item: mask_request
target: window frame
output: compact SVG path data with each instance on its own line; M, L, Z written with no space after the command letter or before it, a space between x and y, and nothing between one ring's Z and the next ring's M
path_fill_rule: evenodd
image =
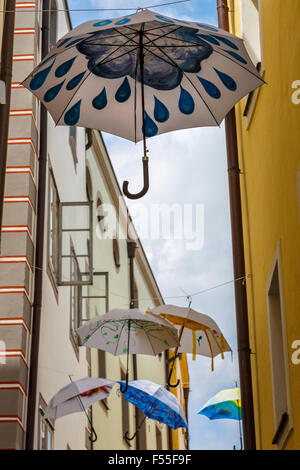
M58 191L54 175L52 169L49 169L48 178L48 223L47 246L47 271L57 299L58 293L58 282L59 260L59 212L60 200ZM54 257L56 260L56 266L53 266L53 262L51 260L51 245L52 247L51 238L51 214L52 216L51 190L55 196L56 201L56 226L55 230L56 234L56 244L52 250L55 251Z
M41 450L48 450L46 451L54 450L54 436L55 428L54 421L50 419L47 419L44 417L45 413L45 409L46 407L40 395L39 406L39 418L38 445L38 449ZM43 449L42 446L42 425L44 424L49 431L50 429L51 439L51 448L49 449Z
M73 284L70 280L68 281L62 279L62 262L63 258L72 258L72 255L62 255L63 233L80 232L89 232L88 247L88 254L86 255L77 254L76 258L89 258L89 280L78 279L75 284L76 285L88 286L93 284L93 201L77 202L61 202L60 200L59 206L58 229L59 244L58 247L58 277L57 282L59 286L70 286ZM89 207L89 228L85 229L67 229L63 228L63 207L75 207L77 206L85 206Z
M259 87L248 94L244 99L244 107L243 116L245 119L245 125L247 131L251 124L253 118L261 87ZM264 78L265 72L264 46L263 20L263 13L262 0L257 0L258 6L259 24L260 44L260 61L255 65L262 78ZM241 32L243 36L243 25L242 12L240 12L241 20Z
M50 24L49 33L49 50L56 45L57 41L57 36L58 30L57 26L58 26L57 4L56 0L51 0L50 7L49 20ZM53 25L55 26L53 29Z
M81 290L79 285L71 285L70 288L70 339L76 354L78 360L79 356L79 347L78 338L76 330L80 325L80 317L81 311L80 304L82 301L81 294ZM76 253L73 244L71 240L70 246L72 254L71 263L70 267L71 269L70 277L72 277L72 271L73 263L75 263L76 271L80 277L80 271L77 259L76 258ZM73 321L73 309L72 311L73 303L73 297L75 300L75 305L76 309L75 313L74 322ZM75 323L75 325L72 324Z
M281 424L280 419L284 418L278 416L278 411L276 408L276 403L275 392L277 385L275 378L275 369L274 365L275 361L273 352L274 350L274 339L272 335L272 308L270 298L274 276L277 268L278 274L278 280L280 307L282 342L283 363L284 369L284 377L286 398L286 402L288 418L276 443L277 449L283 449L288 438L293 428L293 421L290 394L289 361L289 351L287 339L286 321L284 299L282 271L281 244L279 240L276 249L272 264L266 284L266 298L268 317L269 349L271 373L274 422L274 433L273 440L279 429Z

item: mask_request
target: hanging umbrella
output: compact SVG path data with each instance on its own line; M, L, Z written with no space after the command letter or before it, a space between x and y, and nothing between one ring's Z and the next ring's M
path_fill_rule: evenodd
M179 345L176 328L166 320L155 315L146 314L138 309L132 309L126 310L114 309L103 315L98 316L89 321L77 330L82 345L103 350L115 355L127 354L126 388L120 390L124 393L128 384L129 354L135 354L156 355L165 350Z
M150 313L157 315L166 319L175 325L179 328L179 336L180 346L176 348L173 363L169 374L168 385L171 387L177 387L179 384L179 379L175 385L171 385L170 381L174 366L177 353L183 352L193 354L193 359L195 359L197 354L202 356L211 357L213 371L214 367L214 357L220 354L224 360L224 352L230 352L232 351L216 322L210 316L197 312L190 307L180 307L173 305L162 305L152 309Z
M240 388L233 388L220 391L207 402L198 413L205 416L211 420L224 419L230 419L239 421L239 425L241 448L242 450L242 435L240 422L242 419L242 412L241 403Z
M55 420L61 417L74 413L84 411L90 424L94 438L90 437L90 441L94 442L97 440L97 436L88 415L85 410L95 403L104 399L108 396L115 383L115 381L100 378L94 378L88 377L73 382L70 375L71 383L62 388L56 393L47 406L45 413L45 418L54 419Z
M146 418L147 416L149 418L165 424L173 429L182 428L188 428L187 422L184 412L175 396L162 386L147 380L136 380L134 381L129 381L127 390L124 394L125 399L139 408L145 415L143 422L139 425L135 434L131 437L128 436L128 432L126 432L124 437L128 440L133 440ZM120 382L121 386L124 382Z
M146 139L173 130L204 126L218 126L227 114L240 99L264 83L247 53L243 40L225 31L203 23L184 21L167 17L146 9L140 10L136 14L114 19L88 21L66 34L24 81L23 85L38 97L47 108L57 125L80 126L97 129L137 142L143 139L144 147L143 161L144 177L144 188L137 194L128 193L128 182L124 182L123 189L126 196L135 199L143 196L149 187Z

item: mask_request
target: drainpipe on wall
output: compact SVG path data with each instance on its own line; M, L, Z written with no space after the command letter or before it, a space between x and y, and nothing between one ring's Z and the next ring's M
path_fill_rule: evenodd
M136 242L127 242L127 248L129 260L130 280L130 309L135 308L135 301L134 276L134 262L137 246ZM138 380L137 365L137 359L136 355L133 355L133 374L134 380ZM138 412L136 407L135 418L135 424L136 430L138 430L139 423L138 418ZM140 446L139 433L137 432L136 437L136 450L140 450Z
M0 253L1 251L1 240L4 203L5 182L8 146L9 120L10 109L11 93L13 54L14 31L15 19L15 0L7 0L6 4L3 28L3 36L1 54L0 82L5 92L4 104L0 104L0 186Z
M46 195L47 173L47 110L41 103L40 120L40 138L39 161L38 192L37 221L35 270L34 291L34 299L32 316L33 320L32 327L31 350L30 362L28 402L27 415L26 450L34 450L37 400L38 359L39 355L40 330L42 303L43 273L44 238L45 238L45 215ZM50 5L50 0L43 0L42 28L42 60L49 51L49 35L50 19L49 15Z
M236 314L237 336L240 382L243 421L244 446L245 450L255 450L256 448L252 385L251 366L251 353L249 337L248 310L247 301L246 282L243 280L235 282L235 294ZM233 255L234 275L235 279L245 278L245 265L243 233L241 199L240 184L240 174L238 154L236 123L235 109L233 108L228 114L225 119L227 154L228 166L230 206ZM229 17L228 13L229 9L227 0L217 0L217 6L219 27L229 32Z

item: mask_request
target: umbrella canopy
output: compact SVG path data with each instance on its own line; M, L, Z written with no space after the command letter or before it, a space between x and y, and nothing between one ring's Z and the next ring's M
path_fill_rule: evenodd
M173 305L161 305L151 310L151 313L157 315L166 319L175 325L180 328L179 335L180 346L176 348L173 363L169 373L168 385L171 387L177 387L179 384L179 379L174 386L170 382L174 367L176 357L178 352L192 353L194 361L196 354L208 357L211 357L211 366L214 371L214 357L220 354L223 360L225 351L232 351L215 321L210 317L194 310L190 307L180 307Z
M211 420L221 419L225 419L242 420L240 388L234 388L230 389L223 390L218 393L209 400L198 413L203 415L207 417Z
M179 342L176 328L166 320L155 315L144 313L138 309L132 309L126 310L114 309L103 315L95 317L77 330L82 345L107 351L114 355L127 354L127 365L126 384L128 384L128 376L129 354L135 354L156 355L165 350L179 345Z
M81 327L77 331L82 345L107 351L114 355L128 354L135 354L156 355L163 351L179 344L176 328L166 320L157 316L144 313L138 309L120 310L122 309L114 309L103 315L99 315L86 323Z
M66 34L22 83L43 102L57 125L80 126L98 129L137 142L144 139L144 161L147 161L146 138L178 129L206 126L218 126L231 108L244 96L264 83L246 51L243 40L215 27L200 23L183 21L167 17L149 10L142 10L133 15L115 19L88 21Z
M45 412L45 418L56 419L73 413L80 412L88 408L95 403L106 398L109 394L115 383L115 381L99 378L92 378L88 377L70 383L58 391L51 400Z
M165 424L173 429L182 428L188 428L187 422L184 412L175 396L162 386L147 380L136 380L129 382L127 391L125 392L124 397L128 402L133 404L139 408L147 417ZM129 438L130 440L134 438Z
M207 315L200 313L189 307L180 307L173 305L161 305L151 310L152 314L158 315L166 319L178 327L180 327L181 332L180 345L178 352L192 353L194 357L197 354L204 356L213 358L221 353L223 358L223 353L231 350L219 327L213 319Z

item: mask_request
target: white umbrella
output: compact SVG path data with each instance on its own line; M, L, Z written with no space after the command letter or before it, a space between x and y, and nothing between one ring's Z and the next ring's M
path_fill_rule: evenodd
M127 378L126 383L128 383L128 362L129 354L135 354L156 355L165 350L179 345L179 342L176 328L168 321L155 315L145 313L137 309L122 310L120 309L114 309L103 315L97 316L89 321L77 330L82 345L107 351L114 355L127 354Z
M45 418L55 420L59 418L70 414L84 411L91 425L92 431L96 438L89 438L93 442L97 441L97 436L93 428L88 415L85 410L95 403L106 398L115 384L115 381L99 378L95 378L87 377L70 383L59 390L50 401L45 411Z
M214 367L213 358L220 354L224 359L224 352L230 352L232 351L219 327L213 319L209 316L196 311L190 307L181 307L174 305L162 305L152 309L150 313L157 315L166 319L175 325L180 329L179 334L180 346L176 349L174 358L178 352L193 353L193 360L198 355L210 357L212 361L212 371ZM168 377L170 378L173 370L173 366Z
M144 158L145 178L148 179L146 138L178 129L207 126L218 126L232 107L244 96L264 83L247 52L243 40L225 31L203 23L173 19L146 9L120 19L94 20L82 24L64 36L22 84L43 102L57 125L82 126L101 130L137 142L144 139ZM141 195L130 195L125 181L124 192L129 197L136 198Z

